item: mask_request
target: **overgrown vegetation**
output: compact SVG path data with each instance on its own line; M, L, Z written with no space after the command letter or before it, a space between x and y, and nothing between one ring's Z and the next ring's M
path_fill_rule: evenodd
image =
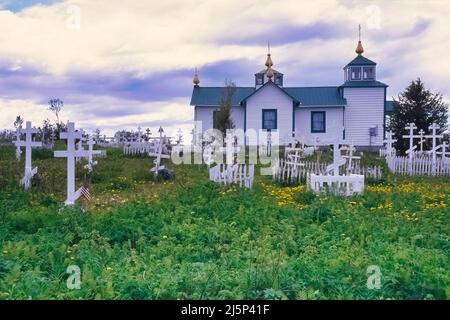
M449 217L450 183L448 179L413 179L389 176L385 182L369 185L364 195L346 199L328 195L319 197L307 191L304 186L284 187L275 185L266 177L258 177L254 191L220 187L208 181L206 168L198 166L171 166L177 179L169 181L156 181L148 171L153 164L150 158L124 157L118 150L108 150L108 157L100 160L91 177L85 177L81 162L77 168L78 185L86 178L92 181L93 200L68 209L62 205L65 198L65 160L43 157L33 162L39 167L40 177L30 192L22 191L18 184L24 165L14 159L14 147L0 149L0 299L281 299L446 299L450 297L449 276ZM81 268L81 289L68 290L66 269L72 264ZM381 290L367 289L367 267L377 265L381 270Z

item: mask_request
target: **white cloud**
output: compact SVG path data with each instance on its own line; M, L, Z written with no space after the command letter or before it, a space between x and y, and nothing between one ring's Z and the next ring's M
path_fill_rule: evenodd
M419 76L423 77L428 87L450 94L446 85L450 80L450 60L446 58L450 48L450 1L374 1L368 2L346 1L307 1L289 0L281 1L239 0L217 1L193 0L148 1L136 0L78 0L63 2L48 6L34 6L17 13L0 10L0 22L3 30L0 34L0 60L14 61L9 70L19 70L24 66L31 66L58 77L70 72L101 72L130 71L136 75L147 75L153 72L201 66L223 60L244 59L264 63L265 41L259 45L238 45L222 44L217 39L224 37L253 36L278 24L310 24L320 22L355 28L355 32L343 38L323 40L315 39L273 47L275 65L289 78L289 74L295 72L300 74L303 68L314 66L336 65L336 72L340 72L344 64L354 57L357 35L357 24L361 23L363 27L363 42L368 57L378 62L378 70L386 70L386 78L381 80L391 85L389 95L395 95L407 85L409 81ZM24 100L0 100L0 126L10 126L12 117L19 113L37 121L51 115L41 112L46 107L37 105L24 94ZM145 114L148 121L170 119L173 114L178 115L184 119L191 117L188 97L184 100L168 101L163 104L148 103L148 110ZM79 113L67 111L67 116L85 126L111 125L126 126L141 122L141 115L130 115L113 118L87 118ZM86 93L84 105L76 106L87 111L104 103L131 108L137 103L104 97L93 97ZM412 30L420 19L432 22L428 29L406 38L401 36ZM72 28L75 17L66 11L72 5L78 6L80 10L80 29ZM368 5L375 5L379 10L368 10ZM380 24L378 29L373 27L374 21ZM267 39L276 44L278 39Z
M77 127L85 129L87 131L93 131L97 128L101 128L105 134L111 135L119 129L134 130L135 132L140 125L143 129L149 127L155 133L161 123L166 132L173 137L180 128L187 133L193 126L193 108L186 106L185 99L175 100L169 103L155 102L144 103L135 101L121 100L108 97L96 96L98 97L86 97L86 103L73 105L65 105L60 114L61 121L65 122L69 120L75 122ZM32 121L34 126L39 127L44 119L49 119L53 122L56 119L54 114L48 110L47 105L41 105L29 100L12 100L0 99L0 128L12 128L17 115L21 115L25 121ZM121 109L124 105L126 109L134 108L137 112L127 115L116 114L118 115L99 116L100 111L106 113L110 110Z

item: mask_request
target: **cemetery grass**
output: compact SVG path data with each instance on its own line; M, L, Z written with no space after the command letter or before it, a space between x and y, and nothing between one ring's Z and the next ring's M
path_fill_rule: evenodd
M119 150L108 150L108 157L100 160L91 177L85 177L80 163L77 168L78 184L91 181L93 200L70 208L61 205L65 198L65 160L53 158L51 153L37 151L33 164L41 171L29 193L17 186L23 171L23 164L16 161L12 147L0 147L0 299L446 299L450 297L449 274L449 217L450 183L448 178L409 178L388 175L383 181L371 181L364 195L346 199L328 195L319 197L308 192L303 185L292 187L274 184L269 177L256 177L254 190L221 187L209 182L206 167L190 165L175 166L168 164L175 174L175 179L167 181L157 180L148 171L153 161L147 158L123 156ZM68 290L66 269L72 264L81 268L81 286L79 290ZM367 267L377 265L381 272L381 289L367 288ZM366 161L375 162L373 157Z

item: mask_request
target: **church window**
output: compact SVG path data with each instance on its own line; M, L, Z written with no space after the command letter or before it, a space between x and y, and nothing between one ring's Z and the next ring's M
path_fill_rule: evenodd
M256 77L256 85L262 85L263 83L263 76L265 75L261 74L257 74Z
M282 76L283 75L277 74L275 76L275 81L274 81L276 85L282 86L283 85Z
M363 79L366 80L373 80L375 77L375 72L374 67L364 67L363 70Z
M262 112L262 129L268 130L269 131L277 129L277 110L275 109L263 109Z
M324 133L325 131L325 126L326 122L325 113L324 111L315 111L311 112L311 132L314 133Z
M351 70L351 80L361 80L361 67L352 67Z

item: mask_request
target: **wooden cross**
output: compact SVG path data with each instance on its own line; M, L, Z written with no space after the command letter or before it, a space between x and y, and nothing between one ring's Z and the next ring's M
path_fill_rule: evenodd
M437 146L436 139L440 139L444 137L443 136L437 134L437 130L441 128L435 123L434 123L428 128L432 131L431 135L424 136L427 138L431 138L432 140L432 148L431 152L432 156L432 171L433 175L435 175L436 169L436 152Z
M346 151L347 151L347 155L341 157L348 160L347 172L348 174L352 172L353 166L352 160L358 160L362 158L359 156L354 156L353 154L356 150L356 149L353 144L353 142L350 142L352 143L348 146L344 146L339 150Z
M224 147L220 147L219 149L221 153L225 152L226 156L226 164L230 165L235 164L235 155L241 151L241 149L239 146L235 146L234 143L234 135L228 135L227 133L226 140L226 146Z
M137 141L140 142L141 142L142 134L141 128L139 125L137 135Z
M418 129L417 128L414 123L409 123L407 127L404 128L407 130L409 130L409 134L408 135L404 135L401 137L405 138L409 138L409 144L410 148L408 149L412 150L413 148L413 139L416 138L420 138L420 136L415 136L414 134L414 130Z
M340 139L335 139L333 143L333 164L327 167L328 170L332 169L333 171L334 176L340 175L339 174L339 167L346 164L346 160L342 158L341 152L340 147L339 149L340 144L345 144L345 141Z
M179 129L177 133L177 145L180 145L182 141L183 135L183 133L181 129Z
M155 143L157 143L157 148L155 153L149 152L149 156L155 156L154 163L155 166L149 171L154 172L155 176L157 176L160 170L161 170L165 169L165 165L161 165L161 159L170 159L170 155L162 154L164 137L161 135L158 142L155 139Z
M17 144L20 143L21 139L21 127L20 127L16 129L16 132L15 137L16 135L16 140L12 142L16 145L16 159L19 160L20 160L22 152L21 149L20 145Z
M147 140L150 138L151 132L150 128L147 128L146 130L146 134Z
M31 180L33 176L37 173L38 168L32 168L32 147L41 147L43 142L33 142L33 135L39 131L35 128L32 128L32 123L27 120L25 129L20 128L19 131L25 134L25 141L20 140L20 134L18 137L19 140L14 141L15 145L19 148L21 147L25 147L25 172L24 176L21 181L21 184L28 190L31 186Z
M386 139L382 142L386 143L386 148L388 157L390 157L395 156L396 152L396 151L393 145L397 140L398 139L394 139L394 135L392 131L388 131L386 134Z
M67 139L67 150L63 151L55 151L54 154L55 157L62 157L67 158L67 199L65 202L66 205L73 205L78 198L80 197L81 193L82 187L75 192L75 157L88 157L88 151L84 150L75 150L75 140L82 138L82 131L75 131L75 125L73 122L69 122L67 126L67 132L60 132L60 139Z
M102 153L101 152L100 150L94 150L93 147L96 143L94 139L93 135L90 135L88 141L88 164L84 168L88 170L88 172L92 172L94 164L95 165L97 165L97 161L94 161L93 158L94 155L98 155Z
M407 127L404 128L407 130L409 130L409 134L408 135L404 135L401 137L405 138L409 138L409 148L406 152L409 156L408 162L409 170L410 174L412 174L413 159L414 153L415 148L413 143L413 139L416 138L421 137L419 136L415 136L414 134L414 130L418 129L417 128L414 123L409 123Z
M435 152L438 154L442 156L442 158L446 158L448 154L449 156L450 154L450 152L446 151L449 146L446 142L443 142L440 146L440 147L442 151L440 152Z
M423 150L423 144L425 141L424 137L425 131L422 129L418 132L419 134L420 142L419 140L420 147L420 151L422 154Z

